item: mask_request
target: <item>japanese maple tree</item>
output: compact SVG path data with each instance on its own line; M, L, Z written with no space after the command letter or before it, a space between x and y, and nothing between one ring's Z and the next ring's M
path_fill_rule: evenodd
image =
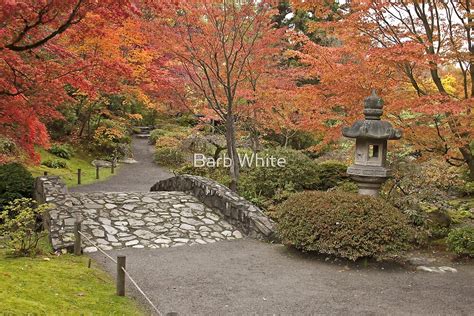
M251 81L259 64L264 60L269 47L279 38L274 36L277 31L270 22L273 11L265 1L247 1L240 3L233 1L205 1L176 1L166 7L164 15L156 21L160 31L154 33L156 45L164 49L163 56L170 56L167 68L171 76L182 81L194 96L203 100L200 104L209 110L225 124L228 157L234 162L230 169L231 187L235 191L239 178L239 170L236 139L236 122L243 113L242 107L250 106L247 98L252 94Z
M340 42L328 48L303 38L304 48L296 53L321 82L314 87L317 102L326 102L328 113L341 113L339 120L346 121L360 111L360 102L370 89L375 88L384 96L391 119L406 130L405 137L424 157L430 154L441 155L451 164L463 164L468 165L472 179L474 176L474 158L471 146L474 129L473 103L474 89L474 47L472 41L472 1L377 1L351 1L339 7L333 1L294 1L295 6L308 10L322 17L332 16L324 22L313 23L313 28L322 28Z
M1 3L0 12L0 135L13 141L31 157L36 159L34 145L48 146L49 137L44 123L50 119L60 117L55 108L69 98L64 88L68 84L88 93L93 94L98 92L100 82L102 87L117 80L103 81L118 73L112 70L117 68L111 60L104 64L105 59L71 49L71 43L76 44L88 38L101 36L104 24L118 23L135 8L126 0L115 1L67 0L8 0ZM66 32L68 37L63 37Z

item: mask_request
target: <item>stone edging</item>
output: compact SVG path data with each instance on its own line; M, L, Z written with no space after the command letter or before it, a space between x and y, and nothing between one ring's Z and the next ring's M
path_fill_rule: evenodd
M219 210L228 222L238 228L245 234L253 238L262 239L272 241L276 240L275 223L268 217L264 214L262 210L224 186L213 180L199 176L187 175L179 175L168 179L157 182L149 191L178 191L189 192L208 207Z
M74 223L76 219L76 215L73 208L73 204L65 183L58 176L44 176L36 178L34 188L34 198L39 204L46 203L52 205L48 212L44 215L43 220L45 228L50 232L49 236L53 249L70 248L74 246ZM54 219L54 225L50 224Z

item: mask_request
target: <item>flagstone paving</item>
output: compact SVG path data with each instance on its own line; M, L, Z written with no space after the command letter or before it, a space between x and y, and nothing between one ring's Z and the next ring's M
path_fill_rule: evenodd
M242 233L224 220L221 215L201 203L194 197L182 192L124 192L120 193L106 192L97 192L93 193L71 193L71 200L77 216L81 217L82 223L81 231L104 250L110 250L116 248L165 248L184 245L205 244L212 243L222 240L230 240L242 238ZM96 248L85 242L84 252L95 252ZM70 215L70 219L62 218L65 222L74 223L74 215Z

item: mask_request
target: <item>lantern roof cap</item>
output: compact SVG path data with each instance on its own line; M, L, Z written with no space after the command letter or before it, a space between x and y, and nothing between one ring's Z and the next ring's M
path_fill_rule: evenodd
M381 139L394 140L400 139L403 133L398 129L394 128L391 123L387 121L375 120L358 120L350 127L344 127L342 132L344 136L351 138Z
M382 121L381 117L383 113L383 101L376 93L375 88L369 97L364 99L364 110L365 120L358 120L350 127L343 128L343 135L350 138L384 139L393 140L401 138L402 132L398 129L394 128L390 122Z

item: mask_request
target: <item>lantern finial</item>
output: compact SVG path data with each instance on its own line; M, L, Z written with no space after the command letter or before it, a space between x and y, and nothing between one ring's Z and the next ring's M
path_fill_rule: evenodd
M377 94L375 89L372 89L372 94L364 100L364 113L366 120L379 120L383 113L383 101Z

